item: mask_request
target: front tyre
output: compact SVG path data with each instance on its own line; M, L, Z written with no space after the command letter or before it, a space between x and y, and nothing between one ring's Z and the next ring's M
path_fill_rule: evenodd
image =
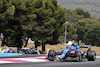
M76 51L75 55L76 57L76 62L81 62L83 58L82 57L81 51Z
M56 58L56 54L55 50L50 50L48 54L48 58L50 61L54 61Z

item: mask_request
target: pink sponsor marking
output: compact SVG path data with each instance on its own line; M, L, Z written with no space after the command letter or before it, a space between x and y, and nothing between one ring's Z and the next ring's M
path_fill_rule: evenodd
M0 59L0 61L7 61L16 63L17 61L17 63L26 62L32 62L30 61L19 60L7 59Z

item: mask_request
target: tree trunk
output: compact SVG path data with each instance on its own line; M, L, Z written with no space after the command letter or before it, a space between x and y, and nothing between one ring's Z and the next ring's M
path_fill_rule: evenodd
M4 40L3 38L1 46L4 46Z
M5 44L5 35L4 38L2 41L1 47L2 46L6 45Z
M78 41L78 46L79 44L79 39Z
M42 51L45 51L45 43L42 43Z
M25 47L26 47L28 43L29 37L26 41L24 48Z
M35 47L37 50L38 41L35 41Z

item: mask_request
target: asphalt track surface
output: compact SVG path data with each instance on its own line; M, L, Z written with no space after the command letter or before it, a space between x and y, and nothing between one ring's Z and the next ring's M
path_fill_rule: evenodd
M0 64L0 67L100 67L100 59L98 58L97 57L96 61L88 61L85 59L81 62L67 61L54 61L50 62L52 61L44 62L38 63L40 62L34 63L16 63L4 64ZM19 57L35 57L39 55L30 55L32 54L29 55L27 54ZM41 56L42 56L42 55L41 54Z

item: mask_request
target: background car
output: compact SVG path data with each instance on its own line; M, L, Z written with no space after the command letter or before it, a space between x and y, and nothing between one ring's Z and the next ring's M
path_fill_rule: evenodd
M46 54L46 52L45 51L35 50L37 49L32 47L28 48L24 48L26 47L23 48L19 50L18 49L18 53L29 54Z

